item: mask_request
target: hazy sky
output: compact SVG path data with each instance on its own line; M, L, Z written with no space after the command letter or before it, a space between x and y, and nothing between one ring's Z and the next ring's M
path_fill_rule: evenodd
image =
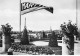
M64 22L67 22L68 20L72 20L74 24L76 21L76 9L75 11L76 7L76 2L75 1L77 0L22 0L21 2L30 2L40 4L46 6L51 6L55 9L54 10L53 14L43 9L44 10L40 10L26 14L21 16L22 24L22 31L24 27L24 21L26 17L26 25L28 30L49 30L50 29L50 25L51 26L53 30L58 29L60 29L60 24ZM20 10L19 5L20 7L20 3L19 1L21 0L0 0L0 25L8 23L13 27L13 30L15 30L19 31L19 22L20 14Z

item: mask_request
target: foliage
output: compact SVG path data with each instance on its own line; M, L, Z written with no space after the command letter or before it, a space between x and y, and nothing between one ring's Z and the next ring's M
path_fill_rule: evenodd
M54 47L58 46L57 37L57 36L54 31L53 31L51 35L50 34L49 46Z
M8 22L6 25L2 25L2 30L3 34L8 35L12 34L11 33L12 28L10 24L9 26Z
M40 46L32 46L20 45L16 44L18 45L15 44L12 48L13 48L15 52L20 52L29 54L36 55L43 54L47 55L51 55L54 54L54 51L49 48L47 48Z
M67 25L64 21L64 24L60 24L62 25L60 26L62 30L63 34L64 34L68 36L69 34L78 35L78 30L77 32L78 29L76 25L77 24L71 24L71 21L69 21Z
M67 44L67 48L70 50L74 49L74 35L77 36L78 34L78 30L77 32L78 29L76 25L77 24L72 24L70 20L69 21L67 25L64 21L64 24L61 24L61 28L64 35L64 37L63 41Z
M2 47L2 40L0 40L0 47Z
M43 38L47 38L47 36L43 30Z
M28 33L26 27L23 32L23 34L21 38L21 43L22 45L26 45L27 44L28 45L29 44Z

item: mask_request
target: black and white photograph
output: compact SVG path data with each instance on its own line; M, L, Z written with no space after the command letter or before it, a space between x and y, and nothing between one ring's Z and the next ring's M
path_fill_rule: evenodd
M80 16L80 9L79 4L80 6L80 0L0 0L0 55L80 55L80 18L79 20Z

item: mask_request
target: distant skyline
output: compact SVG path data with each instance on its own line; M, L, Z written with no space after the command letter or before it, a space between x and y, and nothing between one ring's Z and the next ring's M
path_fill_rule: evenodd
M46 6L52 6L54 9L53 14L52 14L49 12L45 10L44 9L32 12L21 16L22 24L21 22L22 27L21 25L21 30L23 30L25 24L24 23L25 21L24 21L26 17L26 24L28 30L38 31L43 30L50 30L50 26L51 26L52 30L60 29L60 24L62 24L64 22L68 22L68 20L72 20L73 23L76 23L76 0L21 0L22 3L23 2L30 2L40 4ZM14 31L19 31L19 21L20 15L19 17L20 13L19 15L20 11L20 7L19 9L20 1L19 3L20 0L0 0L0 25L8 23L12 26Z

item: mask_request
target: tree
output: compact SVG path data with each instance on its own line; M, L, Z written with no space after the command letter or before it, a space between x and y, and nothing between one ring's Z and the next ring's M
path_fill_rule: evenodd
M28 44L27 45L29 44L28 33L26 28L24 28L23 33L21 40L21 44L24 45Z
M47 36L43 30L43 38L47 38Z
M53 31L51 35L50 34L49 46L54 47L58 46L57 37L57 36L54 31Z

